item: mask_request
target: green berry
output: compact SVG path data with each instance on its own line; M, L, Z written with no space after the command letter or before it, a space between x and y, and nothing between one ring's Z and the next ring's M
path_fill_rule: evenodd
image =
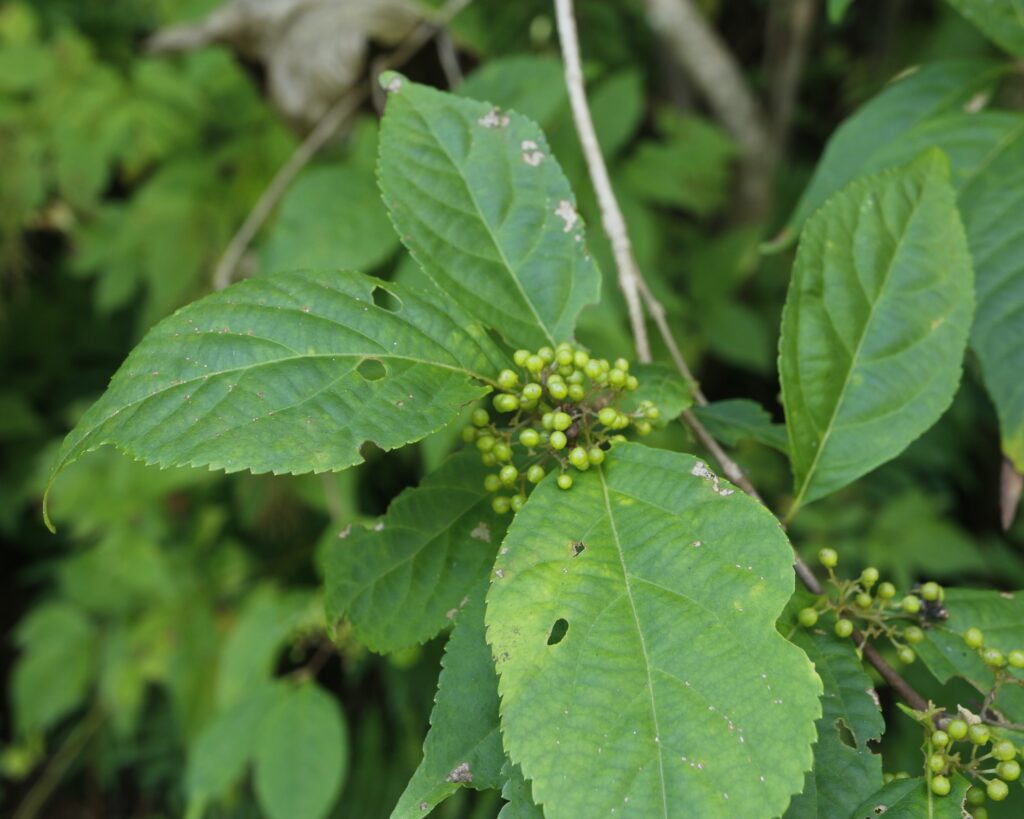
M513 412L519 408L520 402L517 396L503 393L495 396L492 402L495 409L502 413Z
M842 638L847 638L852 634L853 628L853 623L849 620L841 617L836 623L834 629L836 635Z
M611 370L611 366L610 362L606 359L600 359L599 364L602 372L607 373Z
M627 373L629 369L629 362L624 358L620 357L615 360L613 364L614 368L619 369Z
M871 595L865 592L857 593L855 600L856 604L859 608L866 609L871 607L873 601Z
M624 386L627 376L625 372L617 368L612 368L608 374L608 383L614 387L620 387Z
M542 371L544 367L544 361L539 355L530 355L525 362L526 369L532 373L536 374Z
M915 651L907 646L903 646L898 649L897 656L902 663L908 665L913 663L916 657Z
M1005 658L1002 652L994 648L985 648L982 653L982 659L985 664L991 666L989 667L998 668L1004 666L1006 662Z
M979 745L983 745L988 743L990 738L990 730L986 725L979 723L969 725L968 732L968 739L972 744Z
M556 481L558 487L564 490L567 490L571 488L573 484L573 478L569 475L564 473L559 475Z
M1020 778L1021 772L1020 764L1015 760L1007 760L999 763L996 768L997 776L1006 781L1015 781Z
M586 390L581 384L570 384L568 388L568 396L570 400L577 403L583 401L586 396Z
M980 806L973 809L970 814L971 819L989 819L989 814L986 808Z
M584 369L590 360L590 357L588 353L582 350L578 350L574 353L573 362L576 368Z
M905 780L910 778L909 772L901 771L894 774L894 780Z
M1007 798L1009 791L1008 785L1003 781L999 779L993 779L987 783L986 791L988 798L994 801L1001 801Z
M564 382L553 382L549 381L547 385L548 391L552 398L558 401L565 399L569 392L569 389Z
M573 371L570 375L566 376L566 383L571 384L583 384L585 379L583 371L578 369Z
M887 600L892 599L896 594L896 588L891 582L882 582L878 587L876 594L880 599Z
M986 800L986 796L984 790L976 786L971 786L968 790L966 796L966 802L973 807L981 806Z
M510 505L513 512L519 512L522 508L526 501L526 497L523 493L518 493L511 498Z
M551 430L553 426L554 413L550 412L544 412L541 418L541 423L544 430Z
M462 440L466 443L470 443L475 440L477 433L476 428L471 426L467 426L462 429L461 434Z
M946 728L947 734L954 740L961 740L968 734L968 726L966 722L959 718L953 718L948 724Z
M530 355L530 351L523 349L519 349L514 352L513 359L516 365L521 367L525 366Z
M505 369L498 374L497 381L498 386L506 390L512 390L518 385L519 379L518 375L513 370Z
M492 452L487 452L482 454L481 459L482 464L487 467L493 467L498 463Z
M638 434L642 436L645 436L651 433L652 429L652 425L646 420L640 420L635 423L635 427Z
M559 431L563 431L569 428L572 423L572 418L568 413L562 412L555 412L553 419L553 428Z
M819 551L818 557L821 564L827 568L833 568L837 565L838 559L838 554L834 549L828 548L824 548Z
M644 413L646 417L651 420L657 420L660 416L660 409L656 406L652 405L646 409Z
M537 352L537 354L545 364L551 363L555 357L555 351L549 346L542 346Z
M537 484L544 478L545 474L543 467L538 464L534 464L527 469L526 476L528 481L533 484Z
M950 741L949 735L945 731L937 730L931 734L931 741L934 746L941 748L946 747Z
M598 421L603 425L607 427L612 427L615 423L618 417L618 412L612 407L603 407L598 414Z
M625 388L629 391L635 391L639 386L639 380L634 375L629 375L626 380L625 384Z
M508 497L500 495L493 498L491 503L493 511L499 515L504 514L510 511L511 505L510 499Z
M585 448L581 446L575 446L570 452L568 456L570 463L580 469L584 469L589 466L589 457Z
M883 775L883 784L888 784L895 779L894 775L890 772L884 772Z
M489 424L490 418L489 414L484 408L478 408L473 411L471 418L473 424L477 427L483 427Z
M588 454L590 464L599 465L604 462L606 455L605 451L599 447L595 446L589 449Z
M574 352L569 348L563 348L556 351L555 359L558 364L563 367L572 365L574 361Z
M476 446L479 451L486 453L491 451L495 447L496 439L491 435L485 434L479 436L476 441Z
M511 460L511 448L507 442L499 441L494 444L492 453L498 462L507 462Z
M870 589L879 580L879 572L877 568L873 567L867 567L862 572L859 579L866 589Z
M1007 761L1012 760L1016 757L1017 749L1014 743L1009 740L1003 739L993 743L991 750L993 757L1000 761Z
M1008 653L1008 662L1010 666L1020 669L1024 668L1024 650L1014 649Z
M942 598L942 590L939 584L934 582L927 582L921 586L920 593L921 596L924 600L933 602Z
M483 483L485 490L489 492L495 492L499 490L501 486L501 481L498 475L492 473L486 476Z
M931 755L928 760L927 765L930 771L934 773L939 773L945 769L946 765L946 758L944 754L935 753Z
M907 627L904 631L903 635L907 642L913 644L918 644L924 640L924 632L919 627L911 625Z
M966 630L963 635L964 642L969 648L978 649L982 647L984 643L984 636L982 631L974 626Z
M519 476L518 470L512 464L504 466L500 471L499 474L500 481L507 486L510 486L515 483Z
M939 796L944 796L948 795L951 789L951 784L948 778L942 775L937 775L931 778L930 788L933 793Z
M529 383L522 389L522 397L529 401L534 401L539 400L542 396L543 390L540 384L536 383Z
M906 612L910 614L915 614L919 612L922 604L920 598L915 595L907 595L901 600L900 607Z
M590 359L583 368L586 375L593 380L595 380L603 373L599 362L594 359Z
M800 610L798 614L798 620L801 625L807 628L813 627L818 622L818 614L815 609L808 607Z
M540 437L539 433L536 429L528 428L522 431L519 437L520 443L528 448L536 447L540 441Z
M567 439L564 432L556 431L551 433L549 443L552 448L556 450L562 450L567 444Z

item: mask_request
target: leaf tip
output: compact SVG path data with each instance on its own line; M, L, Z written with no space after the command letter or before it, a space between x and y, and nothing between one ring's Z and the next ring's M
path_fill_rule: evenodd
M406 81L406 79L401 73L394 71L385 71L380 74L378 80L381 87L386 91L390 93L398 93Z

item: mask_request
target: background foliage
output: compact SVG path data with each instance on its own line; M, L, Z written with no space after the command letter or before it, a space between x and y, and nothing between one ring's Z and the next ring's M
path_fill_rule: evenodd
M395 497L441 463L457 434L446 429L400 452L361 451L367 460L347 473L294 477L150 469L106 450L68 468L50 497L55 538L39 522L43 486L61 440L147 329L207 290L213 265L269 180L300 140L265 99L261 68L218 46L175 57L148 56L140 44L157 26L201 15L213 3L44 1L0 5L0 521L5 698L0 803L12 810L48 796L40 816L178 816L387 816L395 805L444 798L415 780L444 653L471 662L482 655L482 615L471 607L458 614L458 641L435 640L381 657L376 634L343 627L328 641L324 614L353 604L323 599L321 587L341 527L374 521ZM980 30L1014 54L1023 48L1006 21L975 19L969 2L859 2L816 22L795 120L769 213L752 225L733 212L738 147L699 103L650 31L640 2L579 5L595 124L643 267L714 404L700 412L778 509L792 498L775 360L794 252L759 253L760 242L803 224L820 203L860 172L890 169L934 143L945 149L978 279L979 312L1020 297L1019 255L998 240L1019 209L1024 88ZM869 562L905 586L925 576L959 587L1006 590L1024 586L1024 523L999 528L998 485L1001 450L1023 464L1021 393L991 388L1024 365L1000 353L1007 327L986 333L976 327L962 385L947 410L948 395L918 411L942 417L900 457L800 513L790 537L808 556L825 544L840 549L850 574ZM388 143L368 102L351 133L304 170L243 262L256 287L282 268L351 268L402 284L422 282L422 274L400 248L373 177L379 143ZM590 225L600 224L570 118L548 3L476 0L454 28L467 76L457 93L517 110L541 125ZM919 732L881 687L885 734L861 694L868 683L826 642L804 635L800 644L821 668L836 664L837 697L821 719L844 722L855 741L829 736L851 777L919 768ZM630 339L607 245L593 229L587 239L605 278L603 302L582 312L578 337L597 350L627 350ZM759 84L768 3L702 3ZM976 702L968 668L946 668L940 630L907 674L918 690L943 702ZM496 793L458 789L436 816L494 816L502 803ZM415 550L417 544L356 527L347 556L366 549ZM436 55L429 49L402 68L414 80L444 86ZM505 785L506 811L524 800L516 771L490 771L478 784ZM658 444L694 452L684 428L675 424L654 433ZM791 814L812 816L833 795L808 787ZM446 772L452 751L436 738L425 745L428 765ZM564 314L519 328L523 342L542 341ZM993 112L964 111L980 91L998 87ZM893 76L912 64L944 60L883 91ZM444 680L461 673L445 660L437 708L449 708ZM1021 815L1020 789L991 815ZM982 628L999 620L975 601ZM495 703L476 703L482 728ZM464 259L443 264L472 278ZM280 801L281 794L303 794L304 805ZM568 299L569 314L589 299ZM384 195L402 203L385 178ZM1018 197L992 197L1004 186Z

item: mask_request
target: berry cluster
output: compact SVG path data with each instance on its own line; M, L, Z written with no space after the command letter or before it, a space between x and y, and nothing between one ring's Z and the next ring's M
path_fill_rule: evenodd
M495 416L482 407L472 411L472 424L462 429L463 440L476 446L485 465L499 470L486 476L484 486L489 491L497 493L491 505L497 513L517 512L524 505L529 487L543 480L553 460L558 468L557 486L569 490L573 483L570 466L581 472L602 463L613 444L626 439L622 433L632 426L641 436L649 433L660 412L651 401L641 401L629 412L620 408L625 395L638 389L639 382L626 359L619 358L612 362L591 357L587 351L564 342L555 348L544 346L535 352L519 349L512 356L518 370L502 369L496 380L499 390L491 400Z
M924 633L920 625L922 614L929 610L942 613L943 588L936 582L926 582L905 595L899 596L896 587L889 581L879 582L880 576L876 567L866 567L856 580L838 579L834 570L838 562L837 551L825 547L819 553L819 561L827 569L832 590L818 598L814 605L798 612L798 622L808 629L816 625L821 612L830 611L836 614L835 633L842 638L850 637L856 625L865 640L882 637L888 639L895 649L899 660L907 665L915 661L916 655L912 647L924 640Z

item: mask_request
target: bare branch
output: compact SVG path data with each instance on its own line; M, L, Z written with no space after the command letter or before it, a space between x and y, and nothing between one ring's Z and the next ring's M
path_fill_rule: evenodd
M795 110L798 89L810 42L810 37L818 10L817 0L784 0L770 4L768 31L766 42L765 74L767 78L770 118L770 129L774 156L782 156L788 139Z
M572 0L555 0L557 22L565 69L565 78L576 128L601 211L603 228L611 244L618 272L619 283L626 300L638 358L642 362L651 362L651 354L639 291L640 272L635 259L623 216L613 190L594 127L584 87L576 26Z

